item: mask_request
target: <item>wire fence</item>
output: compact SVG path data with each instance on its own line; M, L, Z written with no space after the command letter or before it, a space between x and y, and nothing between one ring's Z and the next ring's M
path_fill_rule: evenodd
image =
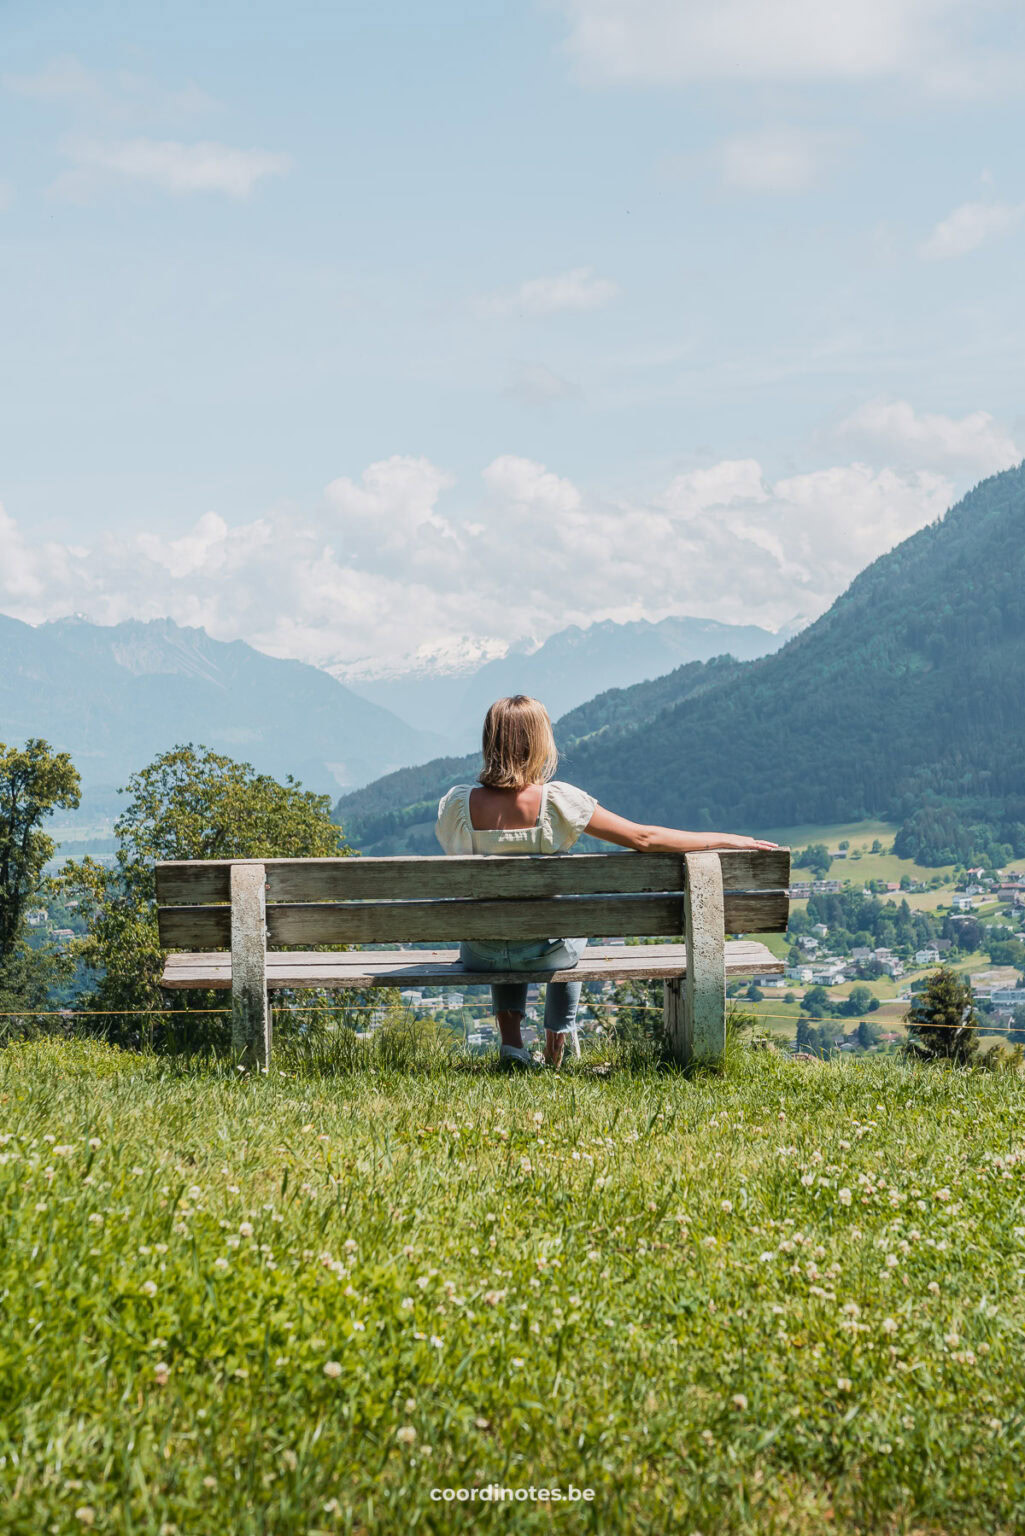
M227 1005L220 1008L92 1009L11 1010L0 1012L0 1019L59 1019L65 1022L78 1018L148 1018L229 1016L233 1009ZM963 1029L965 1024L924 1023L914 1020L880 1020L871 1013L861 1016L772 1012L755 1004L736 1008L745 1016L768 1022L796 1024L800 1018L813 1025L831 1024L852 1026L867 1023L878 1029L882 1023L900 1023L906 1028ZM385 1004L295 1004L269 1004L271 1013L333 1014L376 1014ZM495 1017L491 1003L484 1001L447 1005L439 998L436 1006L406 1003L401 1011L410 1016L435 1012L483 1012L486 1017ZM647 1012L662 1014L663 1006L657 1003L595 1001L588 1005L592 1013ZM1020 1030L1014 1025L1000 1026L983 1019L971 1026L981 1034L1016 1034Z

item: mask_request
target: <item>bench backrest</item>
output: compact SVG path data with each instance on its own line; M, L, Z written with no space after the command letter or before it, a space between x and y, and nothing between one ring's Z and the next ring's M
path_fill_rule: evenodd
M264 870L268 947L456 940L679 935L685 931L686 867L682 856L666 854L599 854L540 856L371 857L160 862L155 868L161 946L203 951L231 948L232 869L253 871L247 885ZM790 851L721 851L725 932L779 932L787 928Z

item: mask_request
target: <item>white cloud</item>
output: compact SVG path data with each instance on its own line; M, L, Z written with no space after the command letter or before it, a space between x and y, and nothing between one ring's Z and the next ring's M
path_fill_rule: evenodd
M780 125L736 134L722 141L713 155L723 181L728 186L739 190L769 193L798 193L814 185L829 161L836 142L836 136L823 131Z
M479 313L499 316L517 314L535 318L565 311L585 311L604 307L618 295L619 289L615 282L595 275L593 268L584 266L560 274L527 280L511 291L489 295L477 300L475 306Z
M169 89L149 77L125 70L102 72L88 68L74 55L62 55L51 60L40 70L27 75L6 74L2 79L3 88L12 93L48 106L64 106L97 116L118 118L167 116L182 117L207 113L218 108L218 103L193 83L178 89Z
M338 478L306 515L274 510L234 527L212 511L172 537L152 530L97 539L90 547L36 543L0 510L0 610L33 622L79 610L104 623L169 615L181 623L202 625L218 638L243 638L270 652L325 664L373 661L395 668L411 655L500 649L527 633L542 637L569 624L690 613L734 621L780 624L797 611L817 615L868 561L942 513L953 497L953 482L933 470L874 469L857 462L772 481L756 460L723 461L678 476L655 495L612 499L592 494L538 462L516 455L500 455L483 469L480 482L455 489L452 477L425 457L397 456L370 465L360 479Z
M218 192L243 200L264 177L286 173L292 163L287 155L259 150L244 150L211 141L191 143L145 138L102 140L73 136L63 140L62 151L75 168L63 174L54 186L57 193L75 200L87 197L105 183L124 181L150 185L171 193Z
M974 411L959 419L935 413L917 413L908 402L875 400L861 406L835 427L829 437L835 444L873 459L903 468L916 465L947 473L988 475L1017 464L1024 455L1007 430L986 411Z
M919 248L919 254L926 260L939 260L963 255L1017 226L1025 216L1025 204L1012 204L997 202L970 201L960 205L936 225L928 237Z
M970 45L979 10L967 0L831 0L693 0L558 0L571 25L566 45L585 76L601 81L784 80L857 80L908 77L945 89L964 89L971 76L993 69L992 61ZM1013 10L1009 0L995 0L987 11Z

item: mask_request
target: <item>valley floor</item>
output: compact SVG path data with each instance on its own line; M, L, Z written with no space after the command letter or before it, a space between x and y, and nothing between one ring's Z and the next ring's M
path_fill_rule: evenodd
M375 1041L363 1066L333 1075L289 1066L255 1082L216 1066L188 1068L87 1043L49 1043L0 1050L0 1288L4 1309L0 1387L0 1525L5 1533L289 1533L482 1530L746 1533L1011 1533L1025 1528L1023 1346L1025 1081L1020 1074L909 1068L891 1057L817 1064L733 1048L725 1075L690 1079L585 1059L561 1076L502 1077L485 1063L398 1057ZM517 1510L480 1509L479 1490L494 1483L512 1491ZM556 1510L540 1488L566 1495Z

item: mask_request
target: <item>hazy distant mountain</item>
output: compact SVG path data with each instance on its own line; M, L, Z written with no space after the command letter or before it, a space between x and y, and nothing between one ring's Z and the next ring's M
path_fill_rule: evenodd
M309 787L325 793L360 784L407 763L433 755L448 745L446 738L417 730L313 666L268 657L241 641L226 643L211 639L201 628L184 628L167 619L100 626L72 617L34 627L0 614L0 739L11 744L36 735L71 753L86 785L123 784L128 775L177 742L200 743L280 777L290 772Z
M800 622L777 634L753 625L732 625L700 618L670 617L656 623L643 620L624 623L605 621L582 628L574 625L553 635L537 649L516 651L467 671L431 675L420 670L403 675L376 679L350 679L350 686L366 698L388 708L419 728L443 729L456 749L467 750L477 742L484 712L495 698L521 691L542 698L554 720L605 689L623 687L666 674L682 664L728 654L744 661L772 652L800 627Z

